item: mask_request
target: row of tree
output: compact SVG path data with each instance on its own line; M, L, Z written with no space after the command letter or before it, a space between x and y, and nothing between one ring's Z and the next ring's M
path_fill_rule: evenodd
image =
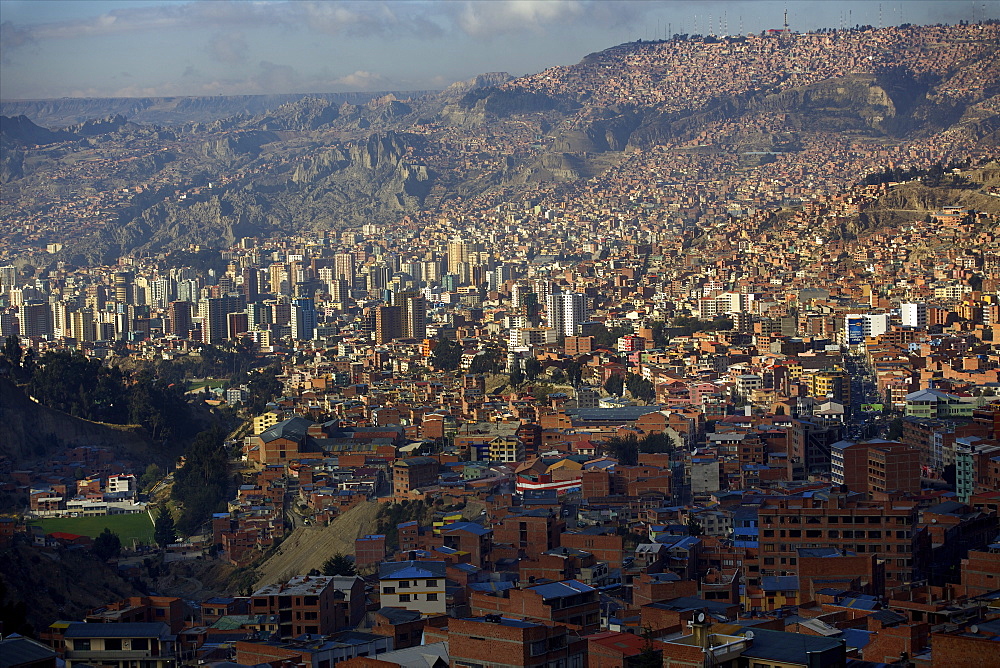
M669 454L674 451L675 445L672 440L667 434L659 433L650 433L641 438L633 433L622 436L616 436L609 439L606 443L606 447L610 455L624 465L637 465L639 453L652 454Z
M171 496L183 506L177 522L177 529L186 534L194 533L213 513L226 510L226 502L234 493L236 482L230 470L229 457L225 442L225 432L220 426L198 434L186 451L184 465L175 473Z
M87 420L115 424L138 424L146 428L155 441L162 442L172 438L186 438L193 435L194 418L191 407L184 395L184 386L169 382L144 369L128 372L103 364L100 360L88 358L79 352L47 351L36 361L30 348L23 354L18 337L12 336L7 338L2 349L2 364L14 379L24 383L24 390L41 404Z

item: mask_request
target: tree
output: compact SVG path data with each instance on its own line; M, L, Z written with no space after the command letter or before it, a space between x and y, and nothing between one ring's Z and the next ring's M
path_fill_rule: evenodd
M630 372L625 375L625 385L632 396L637 399L648 402L655 398L655 387L653 383L639 375Z
M338 575L345 576L356 575L356 569L353 562L340 553L336 553L324 562L322 569L323 575L330 576L334 576Z
M606 447L611 456L623 465L629 466L633 466L638 463L639 443L638 439L635 434L630 433L623 437L615 436L609 439L606 443Z
M520 365L520 361L516 359L511 363L511 367L509 377L509 384L513 387L517 387L524 381L524 375Z
M655 650L652 644L653 637L652 630L648 625L643 630L644 645L642 650L635 660L634 668L659 668L663 665L662 650Z
M161 507L154 523L154 541L161 547L165 547L173 543L177 540L177 534L174 519L165 507Z
M582 360L578 359L571 359L566 366L566 373L572 385L577 386L582 382L582 372L584 364Z
M605 391L612 396L620 396L623 394L624 386L624 380L622 376L613 373L607 380L604 385Z
M92 545L92 550L95 555L103 561L116 558L121 554L122 546L119 536L111 531L109 528L105 527L102 533L95 538Z
M529 357L525 362L525 375L529 381L534 380L541 372L543 368L541 363L535 357Z
M23 601L8 595L8 590L3 578L0 578L0 625L7 634L16 633L29 637L34 637L34 630L32 626L27 620L27 604Z
M233 484L233 479L230 473L228 455L224 444L225 432L218 428L198 433L189 449L185 451L185 465L174 474L174 484L172 490L172 498L183 504L183 510L176 525L181 532L189 534L195 532L200 524L208 519L211 513L224 509L225 500L230 498Z
M434 368L447 371L458 369L460 367L463 348L459 342L447 339L439 339L430 358L430 362Z
M141 489L147 489L156 483L162 476L162 471L158 465L154 463L152 463L147 466L144 473L140 479L139 485Z
M701 523L693 516L689 516L686 525L690 536L698 536L702 535L703 531L703 527Z
M17 335L10 335L5 340L2 349L0 349L0 369L8 369L12 375L16 378L20 377L22 370L22 362L23 352Z

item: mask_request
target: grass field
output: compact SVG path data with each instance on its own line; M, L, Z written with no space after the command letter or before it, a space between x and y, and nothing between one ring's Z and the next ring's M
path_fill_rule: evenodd
M214 388L223 386L227 381L227 379L220 379L206 378L208 379L203 379L192 381L190 383L188 391L191 392L201 390L207 386Z
M133 539L137 539L142 543L153 544L153 526L148 514L144 513L74 518L48 518L37 520L31 523L42 527L46 533L57 532L64 532L95 537L101 533L106 527L118 535L124 546L131 547Z

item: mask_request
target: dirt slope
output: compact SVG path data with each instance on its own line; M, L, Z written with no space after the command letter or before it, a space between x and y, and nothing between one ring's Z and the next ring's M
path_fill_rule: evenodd
M321 569L323 562L335 553L354 554L354 539L375 532L377 513L380 503L369 501L350 509L326 527L299 527L284 540L277 553L257 568L261 578L255 583L257 588L285 580L294 575L306 574L312 569Z

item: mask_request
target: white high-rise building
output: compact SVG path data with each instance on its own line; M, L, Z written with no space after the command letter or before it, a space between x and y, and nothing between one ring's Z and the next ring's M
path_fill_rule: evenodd
M567 336L574 336L578 325L587 320L586 295L579 293L564 292L550 295L546 300L548 322L549 326L559 334L563 334Z
M926 303L918 302L912 303L901 303L901 317L903 326L924 329L927 325L927 308Z

